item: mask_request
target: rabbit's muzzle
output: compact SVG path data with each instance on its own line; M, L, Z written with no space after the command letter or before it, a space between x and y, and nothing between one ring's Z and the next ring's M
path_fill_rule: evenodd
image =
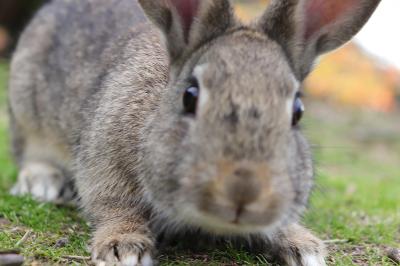
M281 190L276 185L271 173L266 164L244 162L236 163L224 161L217 164L216 178L213 178L203 195L198 207L200 211L209 217L238 227L243 226L247 227L251 226L262 227L267 227L279 221L288 206L294 197L290 190L285 191L284 197Z

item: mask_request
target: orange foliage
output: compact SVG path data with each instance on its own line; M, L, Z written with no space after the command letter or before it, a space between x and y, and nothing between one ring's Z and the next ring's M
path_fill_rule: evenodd
M306 82L306 91L312 96L322 98L329 99L342 104L346 104L359 107L371 108L380 111L390 111L394 109L396 105L396 87L400 96L400 72L394 68L379 66L379 63L374 58L367 55L353 42L341 49L324 57L316 69ZM262 13L267 7L269 0L235 0L235 10L239 18L246 22L250 21Z
M235 3L235 10L236 14L241 20L245 22L249 22L257 16L257 15L261 15L264 10L266 10L266 8L269 2L269 0L249 0L245 1L241 0L236 0Z
M399 77L399 73L392 69L389 71L379 68L374 60L365 55L355 44L350 44L336 52L328 55L324 58L306 82L306 89L312 95L318 97L329 98L341 103L363 107L368 107L380 111L390 111L394 109L396 104L394 87L398 81L395 77Z

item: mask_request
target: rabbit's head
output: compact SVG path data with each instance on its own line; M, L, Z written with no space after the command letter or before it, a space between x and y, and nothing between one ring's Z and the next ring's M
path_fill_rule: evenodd
M348 41L365 23L378 5L379 0L274 0L264 14L256 21L249 25L243 25L235 17L230 0L139 0L148 17L161 29L170 58L170 79L158 109L143 132L143 160L147 172L142 181L147 195L158 210L175 222L184 222L216 233L235 234L265 231L294 220L305 208L312 185L313 171L309 146L299 131L299 121L304 110L299 96L302 82L310 71L317 56L334 49Z

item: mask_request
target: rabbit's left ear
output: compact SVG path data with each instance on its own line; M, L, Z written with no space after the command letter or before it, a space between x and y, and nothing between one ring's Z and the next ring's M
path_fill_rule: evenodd
M314 61L317 56L337 48L351 39L364 25L368 20L380 2L380 0L273 0L266 12L258 23L262 30L281 45L287 54L297 72L299 78L304 79L311 69Z
M138 0L150 20L163 32L168 50L173 61L178 59L187 51L193 49L202 44L224 33L230 27L235 24L234 12L229 0Z

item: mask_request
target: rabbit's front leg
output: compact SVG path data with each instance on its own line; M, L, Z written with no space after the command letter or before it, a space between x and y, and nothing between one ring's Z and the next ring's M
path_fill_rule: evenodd
M150 266L154 265L152 256L154 251L154 239L151 232L147 226L145 221L140 216L118 217L117 213L116 218L112 218L108 221L98 225L93 235L91 253L92 260L96 265L103 266L110 265L133 266L139 265L144 266ZM112 214L112 209L109 210Z
M275 236L270 239L275 251L280 259L288 266L325 266L325 256L326 254L325 247L322 241L316 237L307 229L297 224L293 224L284 229L280 230Z

